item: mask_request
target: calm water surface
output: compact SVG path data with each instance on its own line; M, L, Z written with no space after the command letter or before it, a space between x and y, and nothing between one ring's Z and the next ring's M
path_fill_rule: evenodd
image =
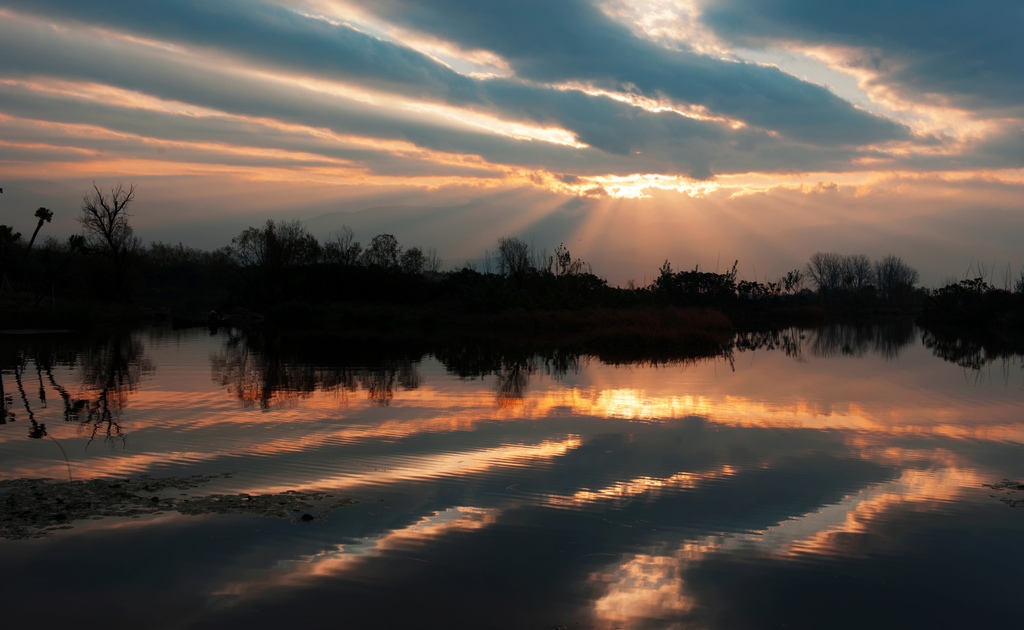
M723 356L695 361L610 365L591 357L562 354L517 355L470 347L428 354L324 346L305 348L223 332L151 330L114 337L0 334L0 363L7 414L0 428L0 479L177 477L229 473L185 492L259 495L318 490L359 502L334 509L322 502L307 510L313 522L244 514L183 515L175 511L79 520L42 538L0 540L0 600L9 623L160 628L352 627L379 628L1021 628L1020 588L1024 583L1024 511L1009 504L1024 492L985 487L1005 479L1024 481L1024 370L1015 356L992 361L981 354L925 346L920 331L905 327L895 330L834 328L741 339Z

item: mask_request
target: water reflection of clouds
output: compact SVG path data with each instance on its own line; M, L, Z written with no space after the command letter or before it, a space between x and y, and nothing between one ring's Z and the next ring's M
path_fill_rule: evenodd
M471 431L475 425L500 421L538 420L567 414L579 417L613 418L656 422L692 416L704 417L719 425L844 430L891 435L933 435L953 438L1024 442L1024 425L1019 420L1016 404L995 400L973 402L969 408L948 404L947 398L913 398L906 389L902 398L892 400L838 401L828 403L780 394L770 400L730 393L731 388L710 382L688 385L702 394L661 394L657 389L616 387L534 388L514 409L496 408L489 396L468 388L464 391L425 387L406 393L393 404L399 419L383 419L375 423L360 414L376 406L372 402L340 401L328 392L311 392L299 409L282 409L272 416L253 415L217 405L217 394L157 393L139 392L132 404L139 411L162 411L179 396L193 396L197 402L221 408L217 413L199 412L185 423L161 421L158 415L133 420L134 429L172 427L179 431L191 431L219 426L266 426L322 420L342 414L348 426L332 433L332 439L345 441L401 438L423 432ZM898 390L899 384L885 387Z
M78 477L145 472L145 460L157 469L170 463L211 462L223 457L271 459L282 455L336 448L340 446L411 439L417 436L477 432L501 423L535 441L542 427L522 424L571 417L582 426L589 419L604 422L618 420L660 423L687 417L702 417L718 427L843 431L849 440L863 439L875 443L893 437L920 437L1024 443L1024 425L1019 421L1018 405L1000 397L972 400L970 405L956 404L944 393L924 397L898 383L883 383L871 391L881 399L835 401L823 407L818 401L803 399L790 388L781 388L772 397L742 394L747 377L730 372L719 378L710 366L690 366L685 369L628 368L592 364L579 378L586 381L570 389L552 381L541 381L513 408L497 408L484 383L460 381L426 383L394 400L385 414L372 399L339 401L332 391L311 391L300 405L269 414L237 409L216 392L171 391L143 388L132 394L129 422L136 439L131 447L160 449L150 453L97 452L73 462ZM51 432L62 439L76 434L74 425L52 425ZM168 450L157 441L158 432L171 437L176 450ZM58 465L37 464L55 476L60 476ZM823 377L806 375L812 386ZM180 407L181 399L197 407ZM302 482L307 485L318 483L313 477ZM28 466L17 466L20 473L28 473ZM630 387L630 379L644 386ZM0 433L5 442L14 438ZM617 386L602 385L625 381Z
M476 531L496 523L502 511L491 507L485 509L468 506L454 506L425 515L409 525L311 554L280 562L275 568L259 571L253 576L231 581L217 588L211 595L220 598L229 598L223 604L237 604L241 600L251 599L276 589L301 587L313 581L333 578L358 571L361 565L390 552L407 552L453 534Z
M594 626L626 624L637 618L686 617L704 604L692 581L715 559L751 555L777 563L853 555L896 514L917 511L937 513L991 479L978 454L1024 443L1018 391L992 383L966 389L956 366L941 363L918 347L901 349L897 363L854 352L808 352L797 361L782 351L752 351L735 360L616 367L593 361L577 364L571 377L501 361L484 381L451 378L444 363L429 357L414 363L416 380L398 383L399 369L375 375L357 370L279 371L278 392L300 382L297 393L267 396L255 384L251 399L272 404L250 406L202 373L204 388L179 373L167 381L142 381L122 411L134 439L130 449L95 453L75 463L75 478L166 470L169 464L216 470L244 470L231 483L250 493L321 489L417 497L396 519L340 525L327 540L283 541L266 567L246 575L228 570L214 590L222 599L244 601L281 586L303 588L315 582L351 575L399 556L441 557L444 538L470 532L500 546L517 526L538 537L561 527L579 537L601 540L597 555L615 557L576 563L567 578L601 591L589 604ZM64 464L52 454L48 462L5 461L5 474L60 477ZM863 334L848 343L873 344L878 338ZM5 454L17 445L0 433Z
M158 452L144 453L127 453L119 452L113 455L104 455L88 458L79 458L77 453L72 452L71 466L74 480L83 480L102 477L121 477L149 473L170 463L185 466L208 463L216 460L221 455L211 452L163 450ZM38 447L48 449L41 460L10 464L3 469L2 476L6 478L44 478L61 479L67 476L65 464L54 447L47 445Z
M639 496L669 490L692 490L710 481L720 480L735 475L737 470L733 465L723 465L717 469L700 472L681 472L665 477L640 476L595 489L583 488L570 495L551 494L544 497L544 504L550 506L576 508L590 504L607 501L613 502L626 500Z
M600 592L592 601L593 627L612 627L642 620L684 617L701 606L700 596L688 589L688 581L700 575L701 564L719 554L755 555L780 561L797 560L805 556L850 555L847 535L867 534L896 510L942 510L942 505L957 500L966 489L976 488L984 477L970 469L946 465L957 459L949 453L941 453L931 468L904 471L894 479L868 484L803 513L790 514L759 528L686 537L692 529L678 527L648 541L642 551L625 551L633 545L622 546L615 562L590 573L585 582ZM353 580L371 562L390 552L435 563L439 558L425 549L447 537L501 524L512 509L537 508L537 502L529 495L514 493L500 499L498 505L473 507L461 504L437 508L406 525L313 552L239 578L232 578L216 589L216 595L227 598L226 604L239 604L277 588L304 588L315 582L348 576ZM698 472L680 473L663 478L641 477L593 491L583 488L573 495L547 497L544 506L558 508L569 507L568 503L619 503L652 495L705 488L706 482L748 486L730 466ZM929 463L928 451L882 454L887 462L897 459ZM632 541L643 543L643 536Z
M582 444L578 436L570 436L560 440L546 440L538 444L514 444L482 449L474 449L380 460L374 470L344 473L319 477L305 482L261 486L249 490L254 493L276 493L291 490L306 490L343 488L346 492L371 486L383 486L448 477L460 477L478 475L500 467L532 466L561 457Z
M675 544L672 550L664 542L642 552L633 553L606 568L591 574L588 580L602 591L592 604L595 621L608 626L624 623L638 623L642 620L676 619L694 610L699 605L699 597L687 588L687 580L700 578L700 564L713 555L735 553L796 560L802 556L840 554L849 558L851 551L846 547L844 534L866 534L871 526L879 525L891 512L902 509L933 510L939 505L954 501L967 489L976 489L983 480L976 471L959 468L940 468L929 470L906 470L897 479L865 487L835 503L824 505L812 512L791 517L759 531L709 535Z

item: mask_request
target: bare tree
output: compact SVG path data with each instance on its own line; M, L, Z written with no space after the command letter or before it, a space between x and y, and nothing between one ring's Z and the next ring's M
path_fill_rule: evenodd
M843 289L847 290L860 289L870 284L874 277L871 261L863 254L844 255L832 252L817 252L811 256L807 268L808 276L822 293Z
M437 250L432 247L426 250L425 255L425 265L424 270L433 273L439 273L443 265L443 259L439 256Z
M803 288L803 284L806 278L800 269L795 269L788 272L782 281L785 290L789 293L798 293Z
M866 287L874 280L874 271L871 262L865 254L853 254L845 257L844 266L845 267L844 282L848 288L859 289Z
M829 252L817 252L811 256L807 266L808 275L820 292L830 292L843 286L843 256L837 253Z
M128 257L138 251L141 244L129 222L131 215L127 209L134 200L136 187L132 184L126 188L119 182L110 192L109 196L103 193L94 182L93 185L94 193L84 197L82 211L79 221L84 230L88 247L92 250L101 252L119 267L123 267Z
M362 250L361 244L354 240L354 232L349 226L344 225L339 229L332 232L322 246L323 255L326 262L344 266L353 266L358 263Z
M522 239L510 236L498 238L498 249L494 256L498 269L498 273L505 276L521 279L527 272L533 268L529 245Z
M891 254L875 263L875 271L877 287L881 296L891 302L904 299L910 292L919 279L918 271L903 261L901 257Z
M590 266L578 258L574 260L567 247L562 243L556 248L554 256L548 258L548 263L549 271L557 276L573 276L591 272Z

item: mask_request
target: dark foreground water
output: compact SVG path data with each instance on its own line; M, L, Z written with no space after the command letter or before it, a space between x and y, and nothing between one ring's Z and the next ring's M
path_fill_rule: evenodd
M1024 374L1019 360L921 342L921 332L905 327L896 330L835 328L740 339L724 356L695 361L618 365L558 352L512 355L491 349L463 348L432 354L325 345L310 348L203 331L154 330L112 337L0 334L0 357L6 412L0 434L0 495L0 598L4 627L207 628L1024 628L1024 511L1014 504L1024 493L1002 480L1024 481ZM59 483L14 482L45 476Z

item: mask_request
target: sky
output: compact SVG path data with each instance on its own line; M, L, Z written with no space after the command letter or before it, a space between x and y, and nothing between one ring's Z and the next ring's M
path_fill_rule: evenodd
M931 287L984 269L997 284L1024 264L1024 3L1007 0L835 0L274 0L0 0L0 221L25 233L34 228L33 210L44 205L56 213L44 236L75 233L83 196L95 185L106 191L120 182L137 185L132 221L139 237L209 248L224 246L245 227L274 220L299 220L321 239L347 224L364 245L378 233L391 232L405 246L434 247L450 269L481 260L501 236L518 236L549 253L561 242L612 284L650 282L665 259L678 269L724 270L737 260L744 280L776 279L820 251L903 256Z

